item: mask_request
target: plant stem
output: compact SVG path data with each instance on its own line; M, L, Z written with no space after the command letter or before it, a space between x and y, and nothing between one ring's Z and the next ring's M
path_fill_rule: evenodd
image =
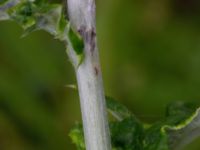
M72 26L76 31L80 33L84 40L84 54L85 56L83 61L78 68L75 68L78 85L79 93L81 104L82 117L83 121L85 142L87 150L111 150L110 138L108 124L106 109L105 102L105 98L103 86L102 76L100 66L99 57L96 39L95 6L95 0L68 0L68 10L70 22ZM73 56L73 51L71 49L68 53L72 60L72 62L77 62ZM72 46L67 48L72 49ZM76 66L76 64L73 65Z

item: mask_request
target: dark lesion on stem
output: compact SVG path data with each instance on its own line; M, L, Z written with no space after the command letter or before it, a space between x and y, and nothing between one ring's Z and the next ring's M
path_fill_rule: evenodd
M82 26L84 25L80 26L79 30L78 28L78 32L83 38L86 31L86 26Z
M99 72L99 68L96 66L95 65L94 70L95 76L98 76Z
M95 51L96 45L96 32L95 28L87 29L86 26L81 26L78 30L79 33L83 38L85 42L85 44L89 45L89 52L90 50L92 57L94 52Z

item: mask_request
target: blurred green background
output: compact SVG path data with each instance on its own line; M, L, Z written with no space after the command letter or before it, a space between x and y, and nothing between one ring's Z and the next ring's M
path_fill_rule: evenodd
M178 100L193 102L200 105L200 0L97 0L97 22L98 42L100 49L100 53L105 89L107 94L119 100L126 105L142 120L149 123L158 120L164 116L166 104ZM58 41L54 40L50 35L44 32L40 31L33 33L25 38L20 38L23 30L13 22L0 22L0 150L76 150L69 140L68 133L70 129L76 121L81 121L78 92L65 87L65 85L76 83L72 66L66 56L64 45ZM184 150L200 150L200 138L191 144Z

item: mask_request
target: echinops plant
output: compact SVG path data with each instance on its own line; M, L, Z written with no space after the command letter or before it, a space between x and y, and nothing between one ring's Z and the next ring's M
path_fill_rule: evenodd
M46 0L0 0L0 21L10 20L16 22L24 29L23 38L34 31L40 30L44 30L53 35L55 39L62 41L66 47L66 52L74 68L76 74L78 90L80 98L83 124L77 123L72 129L69 134L73 142L77 147L78 150L149 150L177 150L181 149L195 139L200 136L200 108L190 103L176 102L169 105L166 110L166 115L164 119L153 124L146 124L137 119L127 108L110 97L105 96L104 92L97 44L96 31L96 11L95 0L68 0L61 4L53 4Z

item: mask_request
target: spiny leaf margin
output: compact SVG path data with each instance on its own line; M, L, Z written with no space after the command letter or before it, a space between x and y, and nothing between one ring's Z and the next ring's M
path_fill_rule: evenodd
M198 108L194 105L189 103L177 102L171 104L167 107L165 119L162 120L148 126L142 123L123 105L116 101L110 97L106 97L107 108L109 113L114 117L114 121L112 118L109 123L110 127L112 144L112 150L176 150L182 148L196 138L200 136L200 108ZM82 128L78 128L74 127L70 133L73 133L73 130L79 130L78 134L74 134L75 138L82 137L79 141L81 141L80 143L71 138L78 148L84 143L84 140ZM190 136L192 132L198 133L194 136ZM85 147L82 148L77 150L85 150Z
M45 0L5 0L0 3L0 21L5 20L9 20L17 22L24 30L24 34L21 36L23 37L34 31L39 30L44 30L51 34L52 35L57 39L65 43L68 48L70 44L71 45L70 50L73 50L73 58L72 62L75 67L79 66L83 60L84 56L84 43L81 36L71 27L65 16L66 16L64 12L63 5L59 4L54 4L50 3Z

